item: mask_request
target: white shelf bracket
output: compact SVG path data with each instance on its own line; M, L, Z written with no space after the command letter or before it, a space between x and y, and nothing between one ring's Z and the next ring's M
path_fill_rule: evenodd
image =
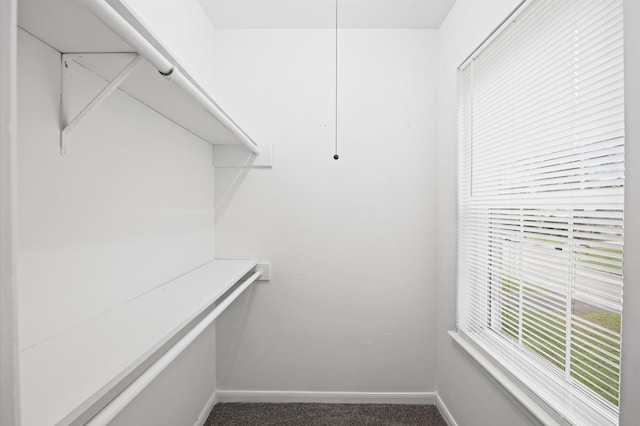
M106 100L136 69L144 60L142 56L136 55L94 98L72 119L68 122L61 116L61 135L60 142L61 154L64 155L68 147L67 140L69 136L82 119ZM65 65L66 55L63 55L62 66L62 72L64 73L67 67ZM62 95L62 102L64 103L66 99L63 86ZM65 110L64 106L61 110L61 114Z

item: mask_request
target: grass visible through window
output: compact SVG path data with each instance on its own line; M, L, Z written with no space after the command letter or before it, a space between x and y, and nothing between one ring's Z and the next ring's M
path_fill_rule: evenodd
M585 304L573 308L572 327L572 342L570 346L570 376L615 405L619 405L619 390L620 372L617 365L620 353L621 314L606 312L594 312ZM501 312L501 331L557 367L562 371L566 371L567 332L566 313L563 311L529 307L525 304L523 311L519 306L520 290L512 279L503 278L503 300ZM523 297L536 298L534 286L526 285Z

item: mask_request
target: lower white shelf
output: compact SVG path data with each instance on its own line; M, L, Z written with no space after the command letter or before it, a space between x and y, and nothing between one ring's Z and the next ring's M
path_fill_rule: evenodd
M214 260L193 271L154 289L115 308L20 353L21 406L23 426L84 423L131 383L216 306L226 293L256 266L256 262L247 260Z

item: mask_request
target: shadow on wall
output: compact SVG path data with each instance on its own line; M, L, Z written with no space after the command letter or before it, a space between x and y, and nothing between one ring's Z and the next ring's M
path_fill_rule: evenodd
M227 381L227 373L234 370L234 366L235 362L238 357L239 344L245 331L249 315L255 296L257 282L248 289L240 298L236 300L232 309L227 309L223 314L226 318L225 323L230 324L235 324L235 327L224 327L232 335L232 339L225 339L226 341L230 340L230 344L223 348L217 347L216 351L220 353L224 351L224 356L216 358L223 360L224 365L219 365L216 369L219 375L216 379L217 383L217 387L225 389Z
M216 197L215 210L216 218L222 217L224 214L234 196L242 183L246 178L250 170L250 166L255 161L256 155L250 155L236 173L229 181L229 182L223 190L220 197Z

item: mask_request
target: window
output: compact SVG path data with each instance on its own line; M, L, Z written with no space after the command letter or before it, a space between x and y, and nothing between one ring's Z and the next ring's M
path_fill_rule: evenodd
M458 331L468 340L472 341L562 417L576 424L618 424L623 270L624 122L622 0L528 0L459 68L459 106L460 128L458 199Z

